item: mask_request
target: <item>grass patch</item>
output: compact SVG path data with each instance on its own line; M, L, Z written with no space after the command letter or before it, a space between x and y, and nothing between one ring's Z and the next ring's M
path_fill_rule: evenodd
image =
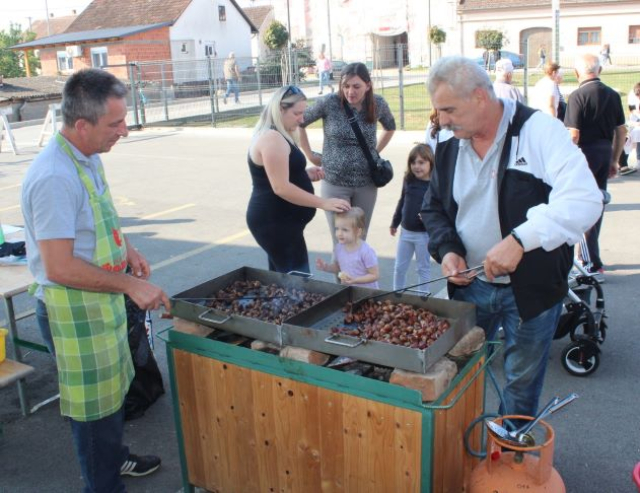
M410 80L405 82L402 94L404 101L404 130L425 130L428 123L428 118L431 108L431 101L425 82L427 78L427 72L422 70L407 71L407 76ZM627 94L640 79L640 72L628 70L605 71L600 78L604 83L620 92L625 111L626 107ZM396 120L397 129L401 129L401 111L400 88L394 87L380 88L376 85L376 93L385 98ZM257 122L259 115L224 115L225 119L217 122L216 127L228 127L253 128ZM578 82L573 70L565 69L564 74L563 85L572 86L577 86ZM529 71L528 76L529 91L544 76L540 71ZM519 70L514 73L513 83L520 88L524 87L524 72ZM316 121L309 128L322 129L322 121ZM193 126L211 126L210 122L193 122ZM491 79L495 80L495 74L490 74ZM309 104L314 104L313 99Z

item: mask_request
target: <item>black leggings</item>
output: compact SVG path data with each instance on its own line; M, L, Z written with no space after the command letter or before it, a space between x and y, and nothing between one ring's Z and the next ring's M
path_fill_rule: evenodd
M259 245L268 255L269 270L282 273L293 271L299 271L309 273L310 269L307 248L303 233L306 223L298 222L282 222L274 223L262 222L255 218L248 217L248 227Z

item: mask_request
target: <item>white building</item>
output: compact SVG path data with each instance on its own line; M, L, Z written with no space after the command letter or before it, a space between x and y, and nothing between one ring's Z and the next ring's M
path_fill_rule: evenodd
M529 40L530 63L537 64L537 48L544 43L548 54L552 53L552 0L406 0L399 2L384 0L289 0L287 9L287 0L238 0L242 7L265 5L273 6L275 18L287 26L290 17L292 40L302 39L317 52L324 48L336 60L374 62L374 57L382 66L398 64L395 48L398 44L407 44L408 48L403 55L403 62L412 66L428 65L438 57L436 46L431 47L428 38L429 26L437 25L447 33L447 41L441 48L441 55L461 54L472 57L480 56L483 50L476 46L476 31L484 29L499 29L507 35L504 49L518 53L525 53L524 41ZM561 0L559 21L560 47L560 59L572 59L578 53L585 51L598 52L603 44L610 44L613 63L636 63L640 56L640 0ZM374 52L381 53L376 59Z

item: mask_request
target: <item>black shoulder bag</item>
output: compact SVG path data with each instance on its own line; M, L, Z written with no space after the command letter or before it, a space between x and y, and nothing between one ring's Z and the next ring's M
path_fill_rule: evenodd
M349 122L361 148L370 168L370 172L372 180L376 187L383 187L391 181L393 177L393 169L391 164L388 160L384 160L379 155L377 161L373 156L366 142L353 111L347 102L343 100L343 103Z

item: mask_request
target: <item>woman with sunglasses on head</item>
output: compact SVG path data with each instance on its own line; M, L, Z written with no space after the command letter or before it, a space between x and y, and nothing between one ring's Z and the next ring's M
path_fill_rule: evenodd
M364 63L352 63L345 66L341 73L339 91L317 99L314 105L306 109L300 131L301 147L309 160L324 169L324 179L321 185L321 197L338 197L346 200L353 206L357 206L364 209L366 220L364 239L368 230L377 195L377 188L372 181L368 162L349 122L343 103L344 100L351 106L359 126L375 158L387 145L393 136L396 127L394 118L386 101L380 96L374 94L370 75ZM312 152L304 127L320 119L323 119L324 140L322 154ZM327 217L334 244L336 243L333 211L327 211ZM378 121L383 126L378 138L376 131Z
M296 86L287 86L276 91L263 110L255 128L248 154L248 162L253 184L253 189L246 216L249 229L259 245L268 254L269 270L279 272L300 271L310 273L307 249L303 234L304 229L314 216L317 208L334 212L343 212L351 208L346 200L334 198L321 198L315 195L312 181L323 179L323 170L317 167L306 168L306 159L298 147L298 127L302 122L307 103L305 95Z

